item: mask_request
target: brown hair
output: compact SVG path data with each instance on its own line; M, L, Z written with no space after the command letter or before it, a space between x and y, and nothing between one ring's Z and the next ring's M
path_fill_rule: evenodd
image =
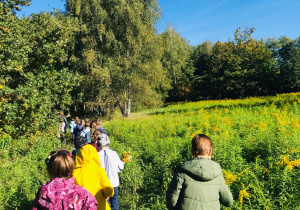
M191 151L193 156L196 157L200 155L202 156L204 155L208 155L209 149L212 149L213 145L211 139L207 136L203 134L199 134L194 136L191 143L192 143L192 149Z
M98 135L103 133L100 131L102 130L96 129L93 133L91 140L91 143L95 143L97 140Z
M97 128L97 124L96 121L91 121L90 123L91 133L92 135ZM94 125L96 126L93 126Z
M58 150L51 151L48 156L49 157L45 159L45 162L47 166L47 171L50 177L50 178L61 177L59 178L64 178L66 179L71 177L74 169L74 162L69 151L65 149L56 149Z

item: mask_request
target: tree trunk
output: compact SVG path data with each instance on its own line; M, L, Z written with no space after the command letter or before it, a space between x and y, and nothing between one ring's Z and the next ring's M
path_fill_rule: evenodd
M131 113L131 99L129 96L127 104L125 111L125 117L129 117Z
M129 81L128 90L128 95L127 104L126 104L127 106L125 108L125 117L129 117L131 113L131 84Z

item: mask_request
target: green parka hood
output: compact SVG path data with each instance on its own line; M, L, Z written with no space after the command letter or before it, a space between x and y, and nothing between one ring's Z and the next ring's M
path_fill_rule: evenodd
M203 181L209 181L214 179L222 173L222 171L220 165L208 158L197 157L184 163L180 166L183 171L191 177L196 180Z

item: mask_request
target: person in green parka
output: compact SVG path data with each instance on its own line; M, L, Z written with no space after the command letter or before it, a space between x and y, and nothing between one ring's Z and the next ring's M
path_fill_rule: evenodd
M232 194L225 182L220 165L214 161L211 160L213 144L210 138L203 134L197 134L192 140L192 149L191 151L194 158L185 162L179 166L172 180L166 193L166 205L169 210L219 210L221 204L227 207L231 206L233 202Z

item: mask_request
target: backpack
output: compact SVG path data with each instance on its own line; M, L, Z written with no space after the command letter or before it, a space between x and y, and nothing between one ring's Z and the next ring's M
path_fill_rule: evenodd
M78 149L79 149L86 144L87 144L87 140L85 130L84 132L83 128L79 129L78 129L75 135L74 144L75 148Z

